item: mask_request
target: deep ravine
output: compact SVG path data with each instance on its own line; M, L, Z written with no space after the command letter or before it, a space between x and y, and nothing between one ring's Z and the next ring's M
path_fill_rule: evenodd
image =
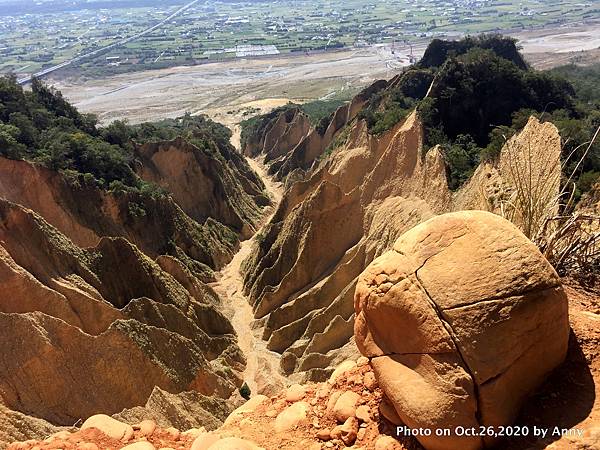
M282 387L290 383L279 373L279 365L280 355L267 349L266 342L261 338L262 327L252 326L254 319L252 308L243 292L243 280L240 271L241 265L250 253L255 239L260 231L260 228L253 237L240 243L240 248L233 258L217 275L217 281L210 285L218 293L223 302L223 310L231 322L238 336L238 344L247 359L247 364L243 376L244 380L250 388L252 395L263 393L269 394L277 391ZM262 222L263 226L269 221L281 199L283 189L281 184L274 181L268 176L264 167L257 160L246 158L252 168L262 179L273 202Z

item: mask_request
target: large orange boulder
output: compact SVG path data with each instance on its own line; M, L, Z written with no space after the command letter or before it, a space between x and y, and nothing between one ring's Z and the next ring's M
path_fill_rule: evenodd
M392 403L402 422L414 430L421 429L417 438L428 449L478 449L493 443L494 437L461 436L462 428L509 425L513 422L525 397L544 380L547 374L565 359L569 332L567 299L556 272L535 246L512 224L496 215L480 211L463 211L435 217L411 229L398 239L391 250L373 261L359 277L355 294L355 338L360 351L370 358L379 384ZM435 429L450 429L450 436L436 437Z

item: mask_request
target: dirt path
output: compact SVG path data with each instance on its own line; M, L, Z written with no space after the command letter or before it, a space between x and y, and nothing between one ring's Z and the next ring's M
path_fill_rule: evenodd
M260 393L270 394L276 392L284 386L288 384L287 379L280 374L279 369L280 355L267 349L265 341L261 337L263 328L258 326L253 327L254 319L252 308L243 292L243 280L240 272L241 264L251 252L257 232L253 237L241 243L240 248L229 264L224 267L217 275L217 282L210 284L223 300L225 313L230 320L238 335L238 344L247 359L247 365L243 376L253 395ZM264 166L255 160L248 158L248 162L263 180L267 190L273 201L273 205L267 213L262 224L267 224L281 199L283 189L281 183L277 183L268 177Z

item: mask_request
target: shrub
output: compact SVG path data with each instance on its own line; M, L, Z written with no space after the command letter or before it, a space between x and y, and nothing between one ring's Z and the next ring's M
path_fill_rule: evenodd
M239 388L239 392L242 397L247 400L249 400L251 396L251 391L247 383L245 381L242 386Z

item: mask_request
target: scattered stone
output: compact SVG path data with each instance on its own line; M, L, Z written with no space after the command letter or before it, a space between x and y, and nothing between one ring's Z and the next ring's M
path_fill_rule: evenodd
M253 442L249 441L236 437L228 437L219 440L210 446L207 450L264 450Z
M400 443L391 437L386 435L383 435L378 437L375 443L374 450L402 450L402 447Z
M322 429L317 432L316 437L321 440L326 441L330 440L331 438L331 431L328 429Z
M370 410L369 406L363 405L360 406L356 408L355 416L361 421L366 423L371 421Z
M144 420L138 424L133 426L134 431L135 430L139 430L141 436L151 436L154 432L157 426L155 421L151 420Z
M294 384L287 389L285 395L285 399L289 402L296 402L303 399L306 393L306 388L299 384Z
M372 371L366 372L363 378L363 385L370 391L374 391L377 386L377 383L375 375Z
M332 411L337 401L343 392L339 391L334 391L329 398L327 404L326 409L328 413Z
M111 438L123 441L128 441L133 437L134 431L132 427L113 418L103 414L99 414L90 417L82 424L81 431L90 428L96 428Z
M358 426L358 420L354 417L348 417L344 424L336 426L331 432L331 437L335 439L341 439L344 444L348 446L352 445L356 440L359 427Z
M168 433L170 439L174 440L176 441L180 439L181 433L177 428L171 427L164 430L166 431L164 432Z
M356 393L352 391L347 391L340 395L335 404L332 411L335 418L339 423L346 421L350 417L354 417L360 396Z
M329 383L334 384L339 376L356 367L356 362L351 360L347 360L347 361L342 362L334 371L331 375L328 381Z
M130 444L121 448L121 450L156 450L156 448L150 443L146 441L141 441Z
M288 431L307 420L307 413L309 409L309 405L305 402L298 402L293 404L281 412L277 417L274 424L275 430L277 433Z
M321 383L316 391L316 398L322 399L328 396L330 392L330 388L329 384L325 383Z
M362 428L362 424L360 429L359 427L359 429L357 433L357 440L363 440L366 434L366 428Z
M367 357L363 356L362 356L357 359L356 364L359 367L365 366L365 365L369 364L369 360Z

